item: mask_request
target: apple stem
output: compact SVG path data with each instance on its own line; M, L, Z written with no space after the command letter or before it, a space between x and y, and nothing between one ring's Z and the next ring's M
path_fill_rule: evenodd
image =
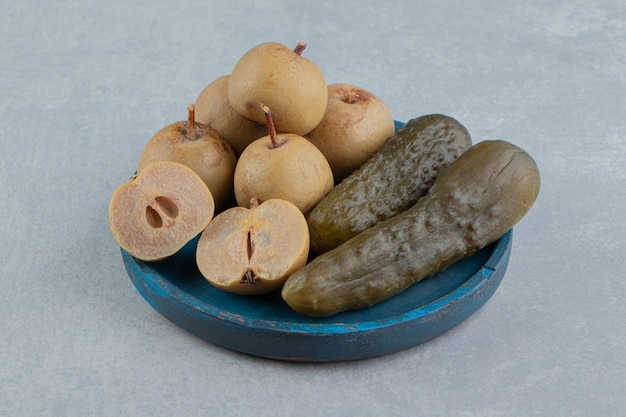
M191 140L195 140L197 138L196 134L195 123L195 108L194 104L189 104L188 107L188 126L186 134L187 139Z
M301 56L303 51L306 49L307 45L305 42L300 41L294 49L294 51L296 54Z
M280 146L280 145L277 141L277 134L270 109L265 104L261 104L260 108L264 111L266 119L266 123L269 131L270 141L271 139L272 150Z

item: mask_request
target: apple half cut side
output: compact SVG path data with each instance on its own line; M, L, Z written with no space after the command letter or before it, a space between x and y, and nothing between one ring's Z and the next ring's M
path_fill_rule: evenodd
M305 265L308 255L310 242L308 228L304 215L294 204L282 199L270 199L260 203L253 197L250 208L240 207L233 207L217 215L200 236L196 252L196 261L199 271L211 285L228 292L246 295L263 294L279 290L289 275Z
M152 163L128 181L120 185L114 192L109 203L108 214L111 231L119 246L133 256L147 262L163 260L178 252L183 246L206 228L214 216L215 206L212 194L202 179L191 169L177 162L161 161Z

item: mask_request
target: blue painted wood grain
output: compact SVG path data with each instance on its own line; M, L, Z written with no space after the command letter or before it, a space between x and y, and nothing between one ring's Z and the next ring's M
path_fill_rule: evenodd
M185 330L213 344L236 351L252 355L289 361L318 362L332 362L365 359L393 353L420 344L447 331L472 315L491 297L503 279L511 252L513 230L509 230L499 241L454 264L443 272L417 283L399 295L369 308L345 312L326 318L313 318L301 315L291 310L281 298L278 292L260 296L244 296L225 292L211 286L201 275L195 266L195 239L172 258L157 263L147 263L137 260L122 250L124 265L135 287L154 309Z
M472 315L493 295L504 276L510 255L513 231L509 230L502 238L472 256L461 260L435 276L417 283L395 297L366 309L343 312L328 318L313 318L302 315L290 309L277 292L258 296L245 296L224 292L210 285L198 271L194 260L198 236L171 258L156 263L146 263L134 258L122 249L123 261L128 274L136 288L152 307L183 329L213 344L246 354L288 361L315 362L333 362L365 359L385 355L415 346L444 333ZM395 120L396 131L405 124Z

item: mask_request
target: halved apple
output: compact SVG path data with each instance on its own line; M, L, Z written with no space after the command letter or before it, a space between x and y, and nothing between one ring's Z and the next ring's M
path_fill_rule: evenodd
M304 215L294 204L282 199L269 199L259 204L254 197L249 208L235 207L226 210L215 217L201 235L197 245L196 256L197 266L207 281L216 287L228 292L248 295L268 293L281 288L288 276L306 264L310 243L308 227Z
M108 212L111 231L119 246L133 256L144 261L155 261L164 259L174 254L188 242L204 230L213 218L215 206L212 194L203 180L190 168L177 162L161 161L149 164L140 172L115 190L110 200Z

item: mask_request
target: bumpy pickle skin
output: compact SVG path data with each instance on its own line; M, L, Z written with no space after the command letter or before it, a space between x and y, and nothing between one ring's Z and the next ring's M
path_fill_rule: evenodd
M318 257L289 277L282 289L282 297L293 310L309 316L330 316L343 311L365 308L394 296L410 286L443 270L455 262L496 241L517 223L532 207L540 191L540 175L535 160L522 149L507 141L482 141L466 151L453 163L441 172L425 196L409 209L362 232L342 245Z
M368 161L339 184L317 204L307 217L310 230L312 252L320 254L336 247L379 222L395 216L413 206L427 191L440 171L455 160L472 145L471 137L466 128L453 118L439 114L432 114L412 119L392 136Z

